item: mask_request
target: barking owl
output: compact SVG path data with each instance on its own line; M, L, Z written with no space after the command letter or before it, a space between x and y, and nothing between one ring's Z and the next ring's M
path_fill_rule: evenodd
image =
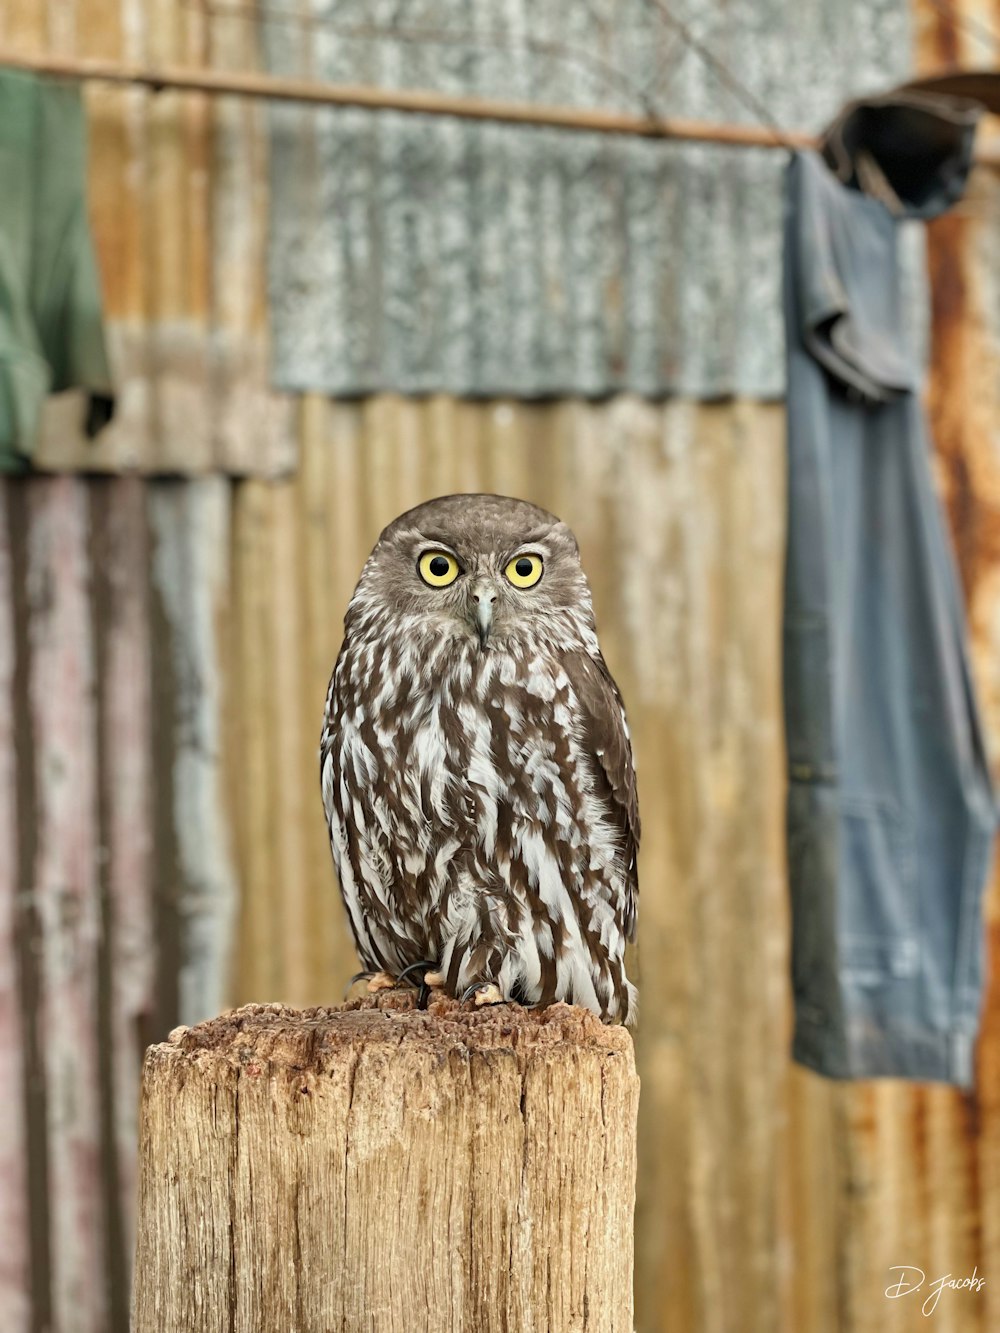
M342 895L359 955L380 981L423 972L427 984L478 1003L512 1000L535 1006L564 1001L588 1007L607 1021L635 1019L636 991L624 972L624 949L636 926L639 817L630 742L621 697L600 652L588 585L572 531L553 515L527 502L493 495L462 494L435 499L405 513L383 531L361 574L345 618L345 636L328 691L320 752L322 793Z

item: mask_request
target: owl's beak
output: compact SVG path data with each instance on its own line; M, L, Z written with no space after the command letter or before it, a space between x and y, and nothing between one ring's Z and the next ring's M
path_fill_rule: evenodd
M488 639L493 625L494 606L497 598L496 590L488 580L477 580L472 587L471 593L475 624L480 639L481 647L485 648Z

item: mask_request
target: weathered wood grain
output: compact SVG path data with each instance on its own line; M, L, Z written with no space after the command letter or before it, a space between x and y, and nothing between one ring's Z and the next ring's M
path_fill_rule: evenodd
M406 1333L417 1328L449 1333L569 1332L628 1333L632 1328L631 1268L638 1085L629 1035L565 1004L535 1013L507 1005L491 1012L469 1012L452 1001L435 1000L426 1014L414 1009L412 994L391 994L335 1010L294 1010L249 1005L150 1049L143 1075L140 1196L135 1298L135 1332L294 1329L307 1333L337 1328L347 1333Z

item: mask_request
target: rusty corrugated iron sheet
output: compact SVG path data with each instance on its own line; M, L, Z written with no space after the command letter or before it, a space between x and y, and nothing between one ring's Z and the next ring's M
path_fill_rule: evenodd
M783 391L780 273L781 153L679 145L368 112L280 107L272 109L270 291L276 381L288 388L352 395L384 390L527 398L632 391L653 395L780 397ZM752 90L761 105L748 107L682 39L650 0L539 0L472 5L465 0L410 0L386 5L365 0L310 0L292 11L285 0L269 0L258 7L269 68L279 74L553 104L617 107L712 120L772 120L817 131L848 96L902 79L911 67L907 0L803 0L794 11L743 0L723 6L688 0L668 8Z
M787 1064L789 1028L777 627L783 533L783 413L776 407L611 400L533 405L384 396L351 404L308 398L302 407L301 468L285 482L44 479L6 481L0 528L0 590L13 633L0 657L1 709L18 733L0 752L0 807L18 834L0 856L5 927L0 930L0 1035L14 1036L27 1081L0 1142L5 1235L0 1306L21 1330L32 1303L58 1333L123 1333L132 1217L135 1083L141 1047L184 1017L242 999L330 1002L355 966L336 894L316 783L317 722L349 592L379 527L403 508L433 494L480 487L522 494L565 515L579 534L610 662L626 693L636 742L645 818L639 970L643 1010L637 1041L643 1080L637 1272L638 1328L706 1333L846 1333L913 1328L909 1306L884 1302L885 1269L900 1261L953 1272L996 1256L993 1145L1000 1130L994 1075L1000 1040L992 998L981 1049L982 1088L974 1096L898 1084L836 1086ZM984 1333L983 1304L955 1297L949 1325L960 1333Z
M83 436L80 395L72 393L49 399L35 463L43 469L199 474L216 470L243 475L277 475L295 465L294 404L270 387L264 255L267 220L267 132L264 108L252 102L94 85L87 86L90 171L90 208L101 275L117 401L116 420L93 442ZM44 0L40 3L0 5L0 38L14 50L246 69L257 62L253 24L211 21L194 3L166 4L156 0Z
M928 251L934 318L934 354L928 386L928 403L943 501L949 516L965 598L975 671L995 773L1000 765L1000 455L996 449L1000 416L1000 322L996 292L1000 267L1000 183L995 173L979 170L961 204L929 229ZM1000 889L996 866L984 910L989 982L979 1049L976 1088L965 1097L950 1091L931 1092L928 1110L928 1157L933 1180L953 1200L952 1228L929 1226L931 1250L940 1262L976 1263L985 1275L1000 1254ZM918 0L919 63L928 73L946 64L995 65L1000 48L1000 5L994 0L982 7L967 0L946 7ZM983 1330L1000 1326L1000 1289L987 1283L980 1309ZM910 1140L919 1143L919 1119L914 1106Z

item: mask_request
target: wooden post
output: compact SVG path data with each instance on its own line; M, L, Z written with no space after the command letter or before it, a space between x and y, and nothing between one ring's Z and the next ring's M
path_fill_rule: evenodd
M175 1030L167 1043L149 1048L143 1072L134 1333L508 1333L631 1333L637 1081L630 1035L579 1009L559 1004L541 1012L505 1006L472 1011L440 997L418 1012L410 992L392 991L335 1009L292 1010L281 1006L247 1006L194 1028Z

